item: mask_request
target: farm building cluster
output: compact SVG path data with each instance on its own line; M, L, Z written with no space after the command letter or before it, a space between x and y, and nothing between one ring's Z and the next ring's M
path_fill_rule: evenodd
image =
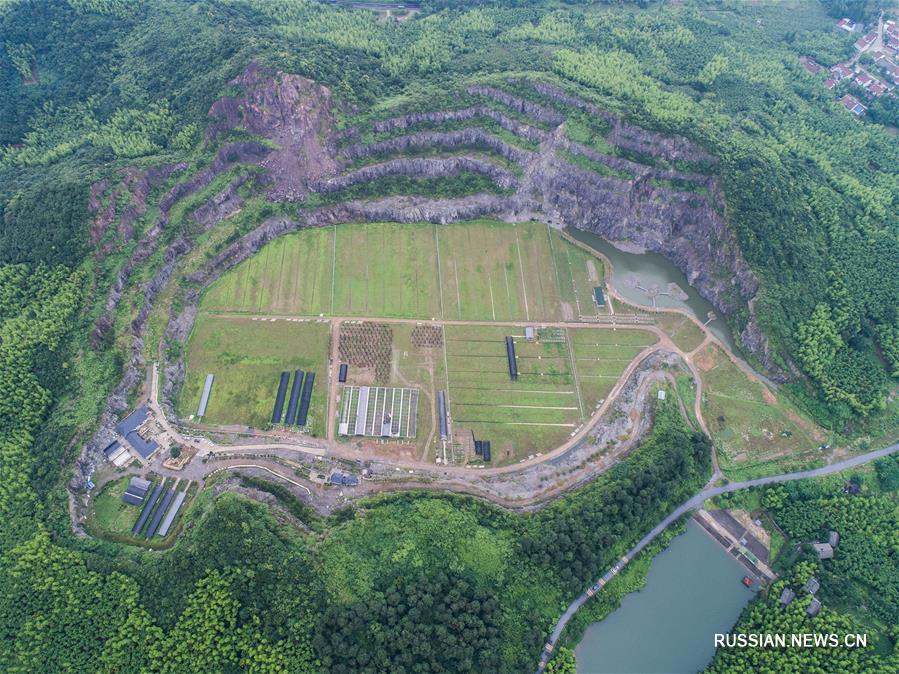
M142 537L148 540L156 536L164 538L168 535L175 520L182 507L187 496L187 491L165 486L163 482L154 485L148 480L137 477L132 477L127 488L122 497L124 503L134 506L141 506L141 511L131 531L133 537Z
M148 407L144 405L136 409L116 425L116 431L119 437L108 445L103 451L106 459L117 467L121 467L129 463L135 458L146 464L157 452L160 448L159 443L151 437L150 418Z
M413 439L416 435L418 409L419 389L369 386L345 386L342 395L342 408L338 430L339 435L346 436L350 435L387 438Z
M286 371L281 373L271 420L272 425L282 424L286 426L293 426L306 427L315 377L315 372L305 373L301 370L295 370L285 413L284 408L285 399L290 378L290 372Z

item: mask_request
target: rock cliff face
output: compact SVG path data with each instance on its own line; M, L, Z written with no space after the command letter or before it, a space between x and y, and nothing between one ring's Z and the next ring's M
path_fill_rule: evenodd
M466 121L481 117L491 119L499 124L503 129L532 142L540 142L546 138L546 132L512 118L487 106L475 106L454 110L436 111L416 113L373 122L372 129L378 132L383 132L403 130L418 124Z
M350 160L383 155L407 152L411 150L430 149L435 147L452 148L463 146L475 146L489 148L507 160L523 165L535 159L534 153L515 147L479 128L468 128L462 130L446 132L429 131L410 134L370 144L356 144L349 146L342 151L342 155Z
M614 146L655 157L659 157L674 161L680 160L705 163L716 163L717 158L709 154L687 139L680 136L665 136L628 123L616 115L600 109L593 104L571 95L553 85L545 83L537 83L534 88L545 97L580 109L603 118L610 123L612 129L608 139Z
M504 189L510 189L518 186L518 179L507 170L489 161L473 157L462 156L449 158L409 158L390 160L358 169L315 185L315 190L319 192L332 192L387 176L399 175L429 178L452 176L464 171L479 173L488 177L500 187Z

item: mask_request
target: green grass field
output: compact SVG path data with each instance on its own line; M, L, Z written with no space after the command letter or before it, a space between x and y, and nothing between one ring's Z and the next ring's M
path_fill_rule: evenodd
M813 424L800 416L784 398L766 391L761 384L751 381L718 347L710 345L698 353L696 361L700 369L704 385L702 403L703 415L719 451L719 463L730 479L746 479L808 467L817 461L817 448L827 437Z
M574 365L580 385L581 394L588 408L594 407L598 402L606 397L630 362L644 349L657 341L656 335L646 330L628 329L582 329L569 329L572 352L574 356Z
M315 435L323 434L327 401L327 372L330 325L324 322L279 320L256 320L240 316L219 316L200 313L187 346L185 382L178 403L178 414L184 419L196 413L206 374L216 375L203 423L222 425L242 425L263 428L269 426L281 371L299 369L316 374L308 423Z
M91 515L91 525L99 531L117 535L130 536L131 530L138 518L141 511L141 506L135 506L124 503L121 498L129 483L129 477L122 477L104 486L94 500Z
M317 315L464 319L470 320L571 320L596 314L591 288L603 279L602 262L565 241L556 231L536 222L512 224L490 220L445 225L383 223L339 225L331 228L302 230L279 238L227 273L207 290L201 305L202 311L282 315Z

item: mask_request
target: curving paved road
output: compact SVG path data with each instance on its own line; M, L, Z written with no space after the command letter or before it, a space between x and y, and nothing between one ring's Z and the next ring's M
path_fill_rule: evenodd
M700 508L707 499L723 494L757 486L823 476L835 473L858 466L899 451L899 442L885 448L857 456L819 468L744 481L731 483L723 486L706 488L676 508L609 569L593 586L574 600L558 620L544 649L537 670L537 674L542 673L559 638L566 625L581 606L623 569L626 564L672 523L688 512Z

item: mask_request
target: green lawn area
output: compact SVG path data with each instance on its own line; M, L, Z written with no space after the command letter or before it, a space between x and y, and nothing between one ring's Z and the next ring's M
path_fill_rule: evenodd
M196 413L206 374L211 373L216 376L203 422L220 425L243 425L261 428L269 426L281 372L298 369L308 372L314 371L316 375L309 415L309 423L313 434L320 435L324 430L327 396L327 372L330 325L323 321L257 320L241 316L222 316L200 313L187 346L185 382L178 403L179 415L185 418Z
M696 362L700 369L704 385L702 407L704 417L718 449L721 468L729 478L737 480L802 469L820 461L816 447L826 438L814 424L806 419L782 397L768 391L762 384L751 381L717 346L709 345L697 354Z
M490 219L443 225L386 223L347 224L328 228L303 230L280 237L222 276L205 293L201 307L202 311L272 315L333 315L484 320L576 320L579 315L594 316L597 310L592 300L592 287L602 282L603 262L564 240L559 233L538 222L512 224Z
M95 497L91 514L91 526L99 531L113 534L130 536L132 528L140 515L141 507L127 504L122 501L122 496L128 485L130 478L126 476L110 482L103 486L99 493Z

